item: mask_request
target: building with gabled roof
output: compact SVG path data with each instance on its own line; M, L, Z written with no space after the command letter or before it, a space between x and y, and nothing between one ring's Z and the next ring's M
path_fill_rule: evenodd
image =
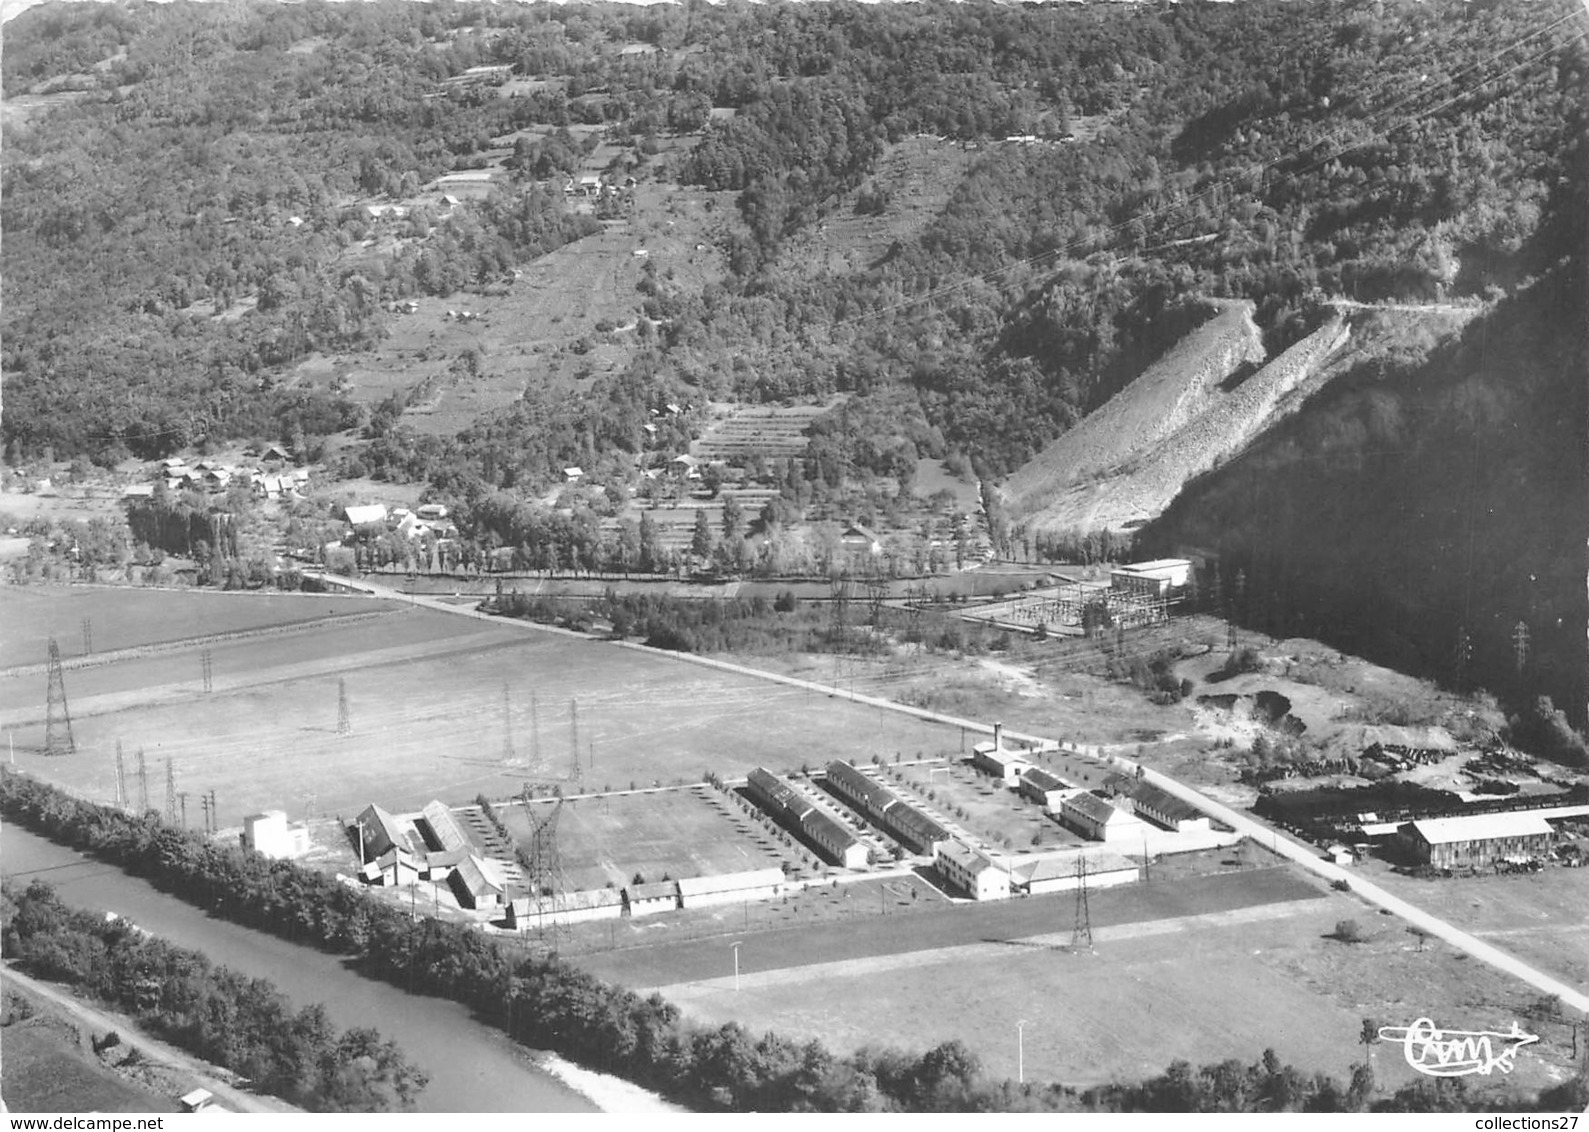
M1117 796L1128 800L1132 812L1148 821L1165 829L1178 832L1211 829L1210 818L1192 805L1161 787L1130 775L1116 774L1106 779L1105 788Z
M544 924L567 924L622 917L624 902L621 892L614 888L603 888L566 893L556 897L542 897L523 896L511 898L505 907L505 923L507 927L522 931Z
M1075 890L1079 885L1079 859L1086 858L1085 875L1089 890L1134 883L1141 879L1139 866L1125 857L1107 850L1087 850L1020 862L1013 869L1013 885L1017 891L1032 895Z
M419 861L409 850L401 846L394 846L362 867L361 876L367 883L390 886L399 886L417 880L420 875Z
M1081 792L1065 798L1061 801L1060 816L1063 823L1092 840L1108 842L1142 838L1147 828L1144 822L1133 814L1092 792Z
M1010 898L1011 893L1011 875L1008 869L989 855L953 838L936 844L934 848L934 865L949 883L978 901Z
M679 879L677 883L680 905L685 908L704 907L727 903L737 903L768 898L778 894L786 880L781 868L771 867L756 870Z
M467 909L481 910L504 906L506 902L506 891L505 884L495 863L469 853L463 857L448 876L448 881L460 906Z
M751 770L747 780L747 791L755 802L813 847L828 861L846 868L863 868L869 861L868 847L849 830L818 807L807 797L787 782L763 768Z
M1056 813L1059 809L1063 798L1080 790L1080 788L1040 767L1027 767L1021 774L1018 788L1021 795Z
M825 780L829 787L842 798L870 816L879 817L888 806L898 802L898 798L891 790L879 783L849 762L834 759L826 767Z
M467 850L471 844L449 807L438 800L433 800L422 809L420 830L430 850Z
M1396 832L1397 843L1411 860L1437 868L1483 868L1502 861L1545 857L1550 851L1555 835L1553 829L1544 818L1532 813L1512 811L1415 820L1398 825Z
M662 881L625 885L622 890L625 911L631 918L679 909L679 894L677 881Z
M412 853L417 847L412 844L409 830L390 814L378 805L371 804L355 819L364 861L374 860L395 846Z
M384 525L387 519L387 509L385 505L377 503L365 505L349 505L344 508L344 517L349 524L356 527L380 524Z

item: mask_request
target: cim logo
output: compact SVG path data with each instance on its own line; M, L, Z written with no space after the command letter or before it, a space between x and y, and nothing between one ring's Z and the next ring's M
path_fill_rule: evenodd
M1378 1032L1382 1040L1401 1044L1408 1064L1416 1071L1433 1077L1488 1076L1496 1069L1508 1074L1514 1067L1516 1054L1522 1047L1539 1041L1539 1037L1522 1031L1514 1020L1510 1032L1441 1030L1429 1018L1419 1018L1407 1027L1381 1027Z

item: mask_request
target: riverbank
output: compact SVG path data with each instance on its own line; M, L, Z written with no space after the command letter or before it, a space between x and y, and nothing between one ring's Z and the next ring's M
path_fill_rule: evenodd
M7 992L20 991L53 1013L78 1026L85 1027L98 1038L113 1032L121 1038L117 1046L136 1052L136 1058L123 1057L119 1065L104 1067L144 1090L174 1098L198 1088L210 1090L221 1106L235 1112L262 1113L300 1113L305 1111L275 1097L247 1092L232 1085L235 1075L148 1034L131 1018L77 998L66 988L30 977L6 963L3 968Z
M691 1111L622 1078L589 1070L550 1052L538 1055L537 1062L541 1069L583 1096L605 1114L675 1114Z

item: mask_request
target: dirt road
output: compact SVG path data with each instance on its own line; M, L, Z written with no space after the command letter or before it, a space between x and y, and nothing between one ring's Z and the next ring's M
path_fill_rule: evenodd
M215 1067L145 1033L126 1016L110 1014L82 1002L57 985L36 980L6 964L3 975L7 982L51 1003L76 1022L100 1033L114 1031L121 1036L123 1043L133 1046L148 1060L165 1064L181 1072L191 1080L193 1088L201 1087L209 1090L223 1107L236 1112L259 1113L299 1113L303 1111L277 1098L257 1095L237 1089L214 1076Z

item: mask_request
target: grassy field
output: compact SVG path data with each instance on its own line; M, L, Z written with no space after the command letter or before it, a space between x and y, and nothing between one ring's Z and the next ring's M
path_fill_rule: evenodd
M950 909L847 925L843 939L875 938L878 945L823 948L824 932L750 934L741 949L742 987L736 994L719 946L703 943L670 949L699 959L671 965L684 976L674 981L642 952L589 958L583 963L620 978L626 965L695 1018L714 1024L737 1019L754 1033L771 1026L793 1036L820 1037L836 1050L882 1042L918 1050L953 1037L965 1041L994 1075L1016 1075L1015 1020L1024 1018L1027 1078L1085 1085L1159 1074L1177 1057L1197 1065L1232 1057L1249 1064L1272 1046L1283 1060L1346 1079L1363 1054L1357 1040L1363 1018L1398 1026L1424 1014L1450 1026L1505 1026L1528 997L1509 979L1432 948L1419 953L1408 938L1371 923L1368 943L1347 946L1329 937L1338 918L1367 916L1356 902L1336 895L1320 896L1279 869L1095 893L1091 902L1095 941L1092 953L1069 950L1070 899L1038 898L1011 906L1009 924L983 910ZM1536 1027L1550 1045L1519 1061L1517 1071L1502 1084L1536 1088L1562 1079L1569 1053L1554 1027ZM1381 1046L1373 1054L1380 1087L1396 1088L1415 1079L1396 1048ZM1047 921L1020 922L1035 909L1048 911ZM958 934L939 927L958 918L966 924Z
M5 995L5 1020L0 1039L4 1047L5 1071L0 1088L7 1109L12 1112L57 1113L107 1112L112 1113L176 1112L177 1106L172 1098L128 1082L99 1062L76 1024L56 1014L51 1006L9 988Z
M794 855L760 824L752 821L717 790L703 785L690 788L567 800L558 818L558 848L563 871L574 891L626 885L639 873L647 882L776 867ZM545 821L553 802L537 801L527 811L523 805L498 805L496 811L520 845L528 846L532 832L531 821Z
M19 767L99 799L115 798L115 745L123 744L130 791L135 796L134 753L145 750L151 803L163 805L165 760L170 758L177 789L195 795L214 789L223 825L263 808L352 814L372 800L400 812L436 798L455 803L516 794L524 780L571 782L575 703L584 788L594 790L699 782L707 769L732 778L762 763L778 771L845 758L958 750L958 731L834 698L588 641L406 608L341 630L314 629L212 647L214 692L204 695L198 648L66 673L78 755L66 759L42 757L46 680L40 675L0 683L0 712ZM346 684L351 734L338 735L338 681Z
M56 638L64 660L84 655L83 620L89 620L93 653L315 620L352 610L354 603L345 598L310 595L122 588L10 587L0 588L0 621L7 627L0 639L0 669L45 662L49 638ZM397 607L392 602L359 604L358 613Z

